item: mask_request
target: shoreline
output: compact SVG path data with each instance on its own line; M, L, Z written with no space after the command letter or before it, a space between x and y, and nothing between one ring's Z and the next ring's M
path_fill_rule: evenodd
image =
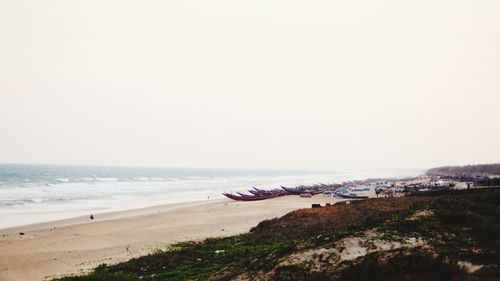
M320 195L316 195L310 198L302 198L298 196L285 196L262 201L240 202L227 199L215 199L185 203L161 205L138 209L99 214L92 222L87 216L10 228L0 230L0 280L41 280L62 275L82 273L104 263L116 263L150 253L156 249L164 249L168 244L191 240L200 240L212 237L235 235L247 232L261 221L282 216L291 211L302 208L310 208L312 203L334 203L344 200ZM24 235L18 233L23 231Z
M184 208L201 205L224 201L227 200L223 198L219 198L215 199L211 199L172 203L161 204L145 207L132 208L130 209L105 212L101 213L97 212L93 214L96 219L99 218L99 221L106 221L140 216L152 214L159 211L166 211L180 208ZM84 216L76 216L68 218L52 220L9 227L0 227L0 233L16 233L20 231L34 231L54 227L64 227L92 222L89 217L91 213Z

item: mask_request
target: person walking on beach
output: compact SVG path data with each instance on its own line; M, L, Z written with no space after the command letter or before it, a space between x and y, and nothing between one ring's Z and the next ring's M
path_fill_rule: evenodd
M91 214L90 217L91 220L95 219L94 218L93 214Z

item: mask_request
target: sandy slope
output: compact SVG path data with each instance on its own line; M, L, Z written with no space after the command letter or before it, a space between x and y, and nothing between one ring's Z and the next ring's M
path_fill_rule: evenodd
M18 280L42 280L47 277L80 272L94 267L102 263L113 263L141 255L176 241L202 239L208 237L230 235L245 232L262 220L280 216L299 208L310 207L312 203L334 202L334 199L318 195L312 198L301 198L297 196L287 196L269 200L250 202L238 202L226 200L209 200L202 202L166 205L137 210L98 215L94 221L90 221L87 217L83 217L16 228L0 230L0 281ZM24 236L18 233L25 232Z

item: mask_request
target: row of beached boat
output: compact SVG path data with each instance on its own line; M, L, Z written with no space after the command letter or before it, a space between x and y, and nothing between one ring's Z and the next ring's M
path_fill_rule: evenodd
M385 182L372 184L366 181L352 181L341 184L317 184L309 186L302 185L295 187L287 187L283 186L279 189L275 189L267 190L254 187L248 190L249 194L240 192L232 193L223 193L224 196L237 201L253 201L262 200L289 195L300 195L303 197L309 197L313 195L321 193L335 197L353 199L367 199L373 190L377 195L389 191L393 193L397 192L401 192L407 195L418 195L444 191L451 189L455 184L452 182L432 182L404 185L396 187L393 184Z
M223 193L223 195L231 199L239 201L252 201L268 199L281 196L288 195L288 192L285 191L280 189L265 190L254 187L251 187L253 188L247 191L251 194L240 193L242 192L235 192L238 194L227 193Z
M238 192L236 194L230 193L223 193L223 195L231 199L239 201L250 201L263 200L281 196L290 195L300 195L304 197L308 197L313 195L322 193L340 197L345 198L360 199L369 198L365 195L356 195L356 194L347 192L347 189L343 188L341 184L315 184L317 185L307 186L303 185L295 187L289 187L281 186L281 189L277 189L267 190L261 189L254 187L247 191L251 194L249 194Z
M251 194L249 194L238 192L236 194L230 193L223 193L223 195L231 199L239 201L250 201L263 200L281 196L290 195L295 195L308 194L312 195L321 193L329 189L336 187L338 185L316 184L317 185L307 186L303 185L291 188L283 186L279 189L266 190L253 187L247 191Z
M439 192L443 192L452 189L455 185L455 183L450 181L432 181L434 182L430 182L418 185L412 185L405 187L405 193L411 195L420 195L433 194Z

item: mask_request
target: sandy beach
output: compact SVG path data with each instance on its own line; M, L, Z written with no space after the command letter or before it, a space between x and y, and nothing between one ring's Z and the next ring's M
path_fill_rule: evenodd
M163 248L170 243L189 240L198 240L210 237L233 235L246 232L263 220L281 216L295 209L310 207L312 203L332 203L339 200L319 195L309 198L301 198L297 196L286 196L268 200L249 202L240 202L223 199L177 204L164 205L134 210L97 215L93 221L86 217L82 217L0 230L0 281L29 280L35 281L68 274L81 273L103 263L114 263L127 260Z

